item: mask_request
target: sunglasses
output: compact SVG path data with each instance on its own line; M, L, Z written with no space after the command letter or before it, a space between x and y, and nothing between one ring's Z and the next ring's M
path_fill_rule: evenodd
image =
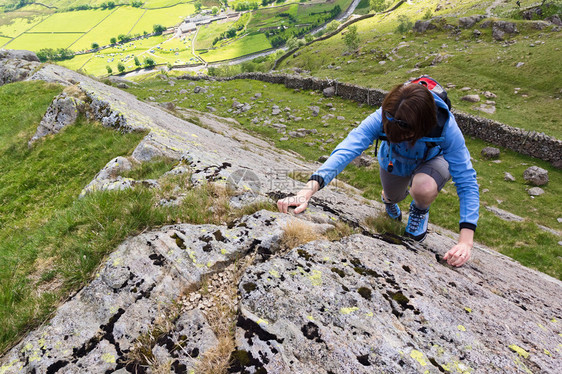
M411 129L410 125L407 123L401 120L395 119L389 112L385 111L383 112L385 117L389 122L393 122L397 124L400 128L404 130L408 130Z

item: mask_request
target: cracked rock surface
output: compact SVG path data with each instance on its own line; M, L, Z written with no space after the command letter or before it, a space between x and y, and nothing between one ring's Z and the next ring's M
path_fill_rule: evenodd
M274 251L288 216L265 211L261 211L244 218L231 228L224 226L183 224L165 227L159 230L142 234L126 241L113 253L91 283L60 308L50 322L31 333L2 359L1 373L33 372L66 373L87 372L98 373L127 367L126 355L131 349L134 341L148 331L162 309L168 306L186 291L198 288L203 276L222 270L236 259L244 256L251 250L266 253ZM194 352L203 353L214 341L212 334L197 308L174 320L175 328L154 349L157 357L178 361L175 366L194 367ZM172 343L173 339L189 342L180 350Z
M556 373L561 367L560 342L562 302L551 293L560 289L560 282L539 278L533 272L491 253L481 252L472 263L462 269L453 269L437 260L453 243L447 238L434 239L419 248L390 243L362 235L354 235L338 242L316 241L253 267L242 277L239 287L241 298L236 337L238 349L246 352L247 366L234 372L250 372L261 369L268 373L318 373L513 372Z

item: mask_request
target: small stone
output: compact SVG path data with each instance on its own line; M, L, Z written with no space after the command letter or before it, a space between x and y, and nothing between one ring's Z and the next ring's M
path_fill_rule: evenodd
M520 67L524 66L525 63L523 62L519 62L516 64L516 68L520 68Z
M472 89L469 87L464 87L459 90L465 92L465 91L469 91Z
M494 98L498 97L497 96L497 95L489 91L485 91L483 95L487 98L489 99Z
M505 181L514 182L516 181L512 174L511 174L508 172L504 172L504 179Z
M527 191L530 196L539 196L545 193L545 192L542 188L538 187L533 187Z

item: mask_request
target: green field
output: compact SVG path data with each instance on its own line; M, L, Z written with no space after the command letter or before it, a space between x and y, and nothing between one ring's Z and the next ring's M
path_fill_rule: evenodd
M16 18L10 17L10 14L0 14L0 35L11 37L15 37L34 27L43 20L47 16L31 16L24 18Z
M234 41L216 50L209 50L207 53L200 55L205 61L210 62L220 61L239 57L256 52L262 51L271 48L271 44L264 34L260 33L261 34L248 35Z
M121 34L127 35L133 26L144 12L142 9L129 7L119 7L111 13L111 15L102 21L99 25L89 32L73 46L71 49L76 51L90 49L93 42L96 42L100 45L105 45L109 44L112 37L116 37Z
M191 3L195 2L192 0L145 0L143 6L144 9L151 9L167 7L171 7L171 6L179 4Z
M2 36L0 36L0 47L2 46L11 40L11 38Z
M81 33L49 33L41 34L25 33L8 44L7 47L11 49L24 49L34 51L38 51L44 48L67 48L83 34Z
M235 20L227 22L214 22L208 25L200 26L195 42L195 50L202 50L209 49L213 47L212 43L215 38L222 33L228 30L236 21Z
M283 7L259 9L256 11L252 12L252 17L248 25L248 29L258 29L262 27L269 27L278 26L284 23L288 24L288 19L283 17L278 16L279 13L288 13L290 8L295 7L295 5L288 5Z
M128 71L138 68L134 63L134 57L137 56L141 64L146 57L152 57L157 64L172 64L179 65L199 62L191 53L191 36L189 35L181 40L176 38L168 39L164 36L156 36L144 39L133 41L117 47L105 49L95 53L91 53L75 56L73 59L59 62L59 64L73 70L82 70L84 73L99 76L107 74L106 66L110 66L115 73L118 73L117 64L121 61Z
M63 13L55 13L29 31L34 32L87 32L104 18L112 12L109 10L87 10L85 11L78 11Z
M298 23L313 22L317 19L318 15L313 13L328 12L333 9L336 5L340 6L342 13L348 8L352 1L353 0L334 0L323 3L305 4L299 4L297 16Z
M174 26L182 22L185 17L194 13L195 9L194 5L190 3L191 4L181 4L168 8L149 10L148 9L131 31L130 34L141 34L145 31L149 32L153 32L153 25L158 24L168 27Z

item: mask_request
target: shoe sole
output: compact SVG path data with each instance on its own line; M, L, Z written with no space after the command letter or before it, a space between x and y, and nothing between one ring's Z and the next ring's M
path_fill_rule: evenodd
M415 241L420 243L423 242L427 235L427 230L425 233L421 235L415 236L407 232L406 231L405 236L414 240Z

